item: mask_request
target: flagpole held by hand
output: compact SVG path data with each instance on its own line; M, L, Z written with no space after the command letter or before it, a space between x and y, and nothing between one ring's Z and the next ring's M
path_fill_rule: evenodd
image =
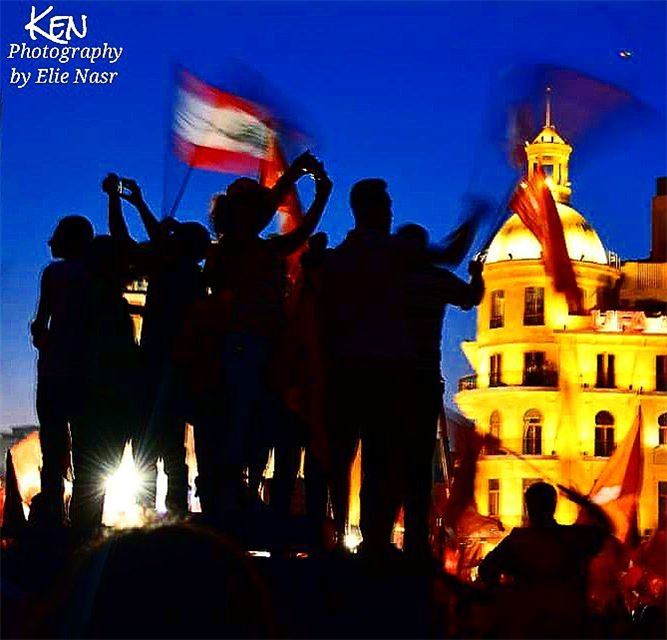
M176 197L172 206L166 217L169 218L173 218L179 206L188 184L193 170L193 165L189 164Z

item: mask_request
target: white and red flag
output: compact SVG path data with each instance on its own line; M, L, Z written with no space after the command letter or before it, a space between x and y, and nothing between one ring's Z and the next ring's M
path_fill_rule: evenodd
M269 109L264 106L223 91L199 79L183 69L180 73L172 133L174 154L189 167L225 173L243 174L252 173L259 174L259 183L272 188L288 166L279 143L278 132ZM303 214L296 190L291 188L279 208L281 214L280 229L282 233L292 231L301 221Z
M590 499L604 509L614 526L614 535L623 542L630 543L637 532L637 509L642 482L643 458L641 444L642 418L641 408L639 408L633 424L625 438L607 462L589 494ZM586 518L582 510L579 521Z
M270 114L261 106L207 84L185 70L180 72L172 133L173 149L176 156L190 167L230 173L255 173L259 171L260 165L267 158L275 132L270 125Z

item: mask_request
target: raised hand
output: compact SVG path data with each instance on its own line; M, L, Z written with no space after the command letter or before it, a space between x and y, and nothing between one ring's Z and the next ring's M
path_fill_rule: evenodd
M315 173L321 164L310 151L306 151L297 157L292 164L290 168L294 170L298 175L311 174Z
M312 174L315 180L317 192L328 196L332 189L333 183L326 171L322 162L314 158L312 159L314 160Z
M573 487L567 487L559 483L557 486L560 492L567 498L573 502L577 504L582 504L589 503L590 499L582 494Z
M118 187L120 180L117 174L109 173L103 180L101 185L102 191L110 195L119 195Z
M123 178L122 180L123 188L123 192L119 195L124 199L136 206L143 202L143 196L139 186L135 180L127 178Z
M468 263L468 272L470 276L475 277L481 277L482 272L484 267L483 261L478 259L474 259Z

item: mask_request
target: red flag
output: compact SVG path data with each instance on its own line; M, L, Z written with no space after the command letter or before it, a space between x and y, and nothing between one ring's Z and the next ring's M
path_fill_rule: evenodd
M261 162L260 169L260 183L265 186L272 188L280 177L284 174L287 168L287 163L280 147L277 137L274 134L269 145L266 158ZM303 216L303 212L296 188L291 188L278 210L281 214L280 230L282 234L292 231L301 223Z
M269 144L267 155L260 165L260 176L259 180L262 185L272 188L287 169L287 164L276 135L274 133ZM292 186L278 209L280 216L280 233L282 234L290 232L299 226L303 218L303 212L296 188ZM293 284L297 281L300 270L300 258L306 245L288 257L288 276Z
M577 284L575 274L568 254L562 225L554 199L545 181L545 174L539 165L530 179L522 180L510 200L509 208L518 215L527 228L535 235L542 248L545 271L553 280L555 290L565 295L571 310L575 313L581 313L583 306L582 294Z
M232 94L220 90L200 80L188 72L181 71L172 132L173 149L176 156L191 167L231 173L258 172L261 163L267 156L274 132L270 126L270 115L265 108Z
M637 508L642 482L643 459L641 447L642 413L640 407L635 420L623 441L610 458L596 481L589 495L593 502L601 506L608 515L614 526L616 537L623 542L628 543L637 532ZM585 518L582 512L579 517L578 522L582 522Z

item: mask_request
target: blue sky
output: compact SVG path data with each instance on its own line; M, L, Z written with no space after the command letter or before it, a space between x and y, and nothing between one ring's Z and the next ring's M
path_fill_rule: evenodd
M416 221L426 225L437 239L456 222L462 195L472 189L499 199L508 187L508 172L486 134L492 89L505 71L540 62L577 69L627 89L665 119L666 5L661 2L501 2L379 3L55 2L57 14L88 15L88 35L82 45L107 43L125 48L120 61L111 67L98 61L96 67L120 72L113 85L31 85L21 90L8 84L12 65L27 70L54 65L69 70L78 65L6 60L9 43L25 41L31 2L2 2L1 11L3 105L1 199L2 211L1 426L34 422L35 354L29 343L28 326L35 307L39 272L50 258L45 244L58 218L71 212L89 216L100 233L105 230L105 202L98 185L109 170L138 179L155 210L161 210L163 193L175 193L180 168L165 156L172 66L180 62L211 81L224 83L230 59L238 59L261 74L289 100L294 114L314 131L315 145L334 181L334 192L321 226L335 244L352 224L346 200L350 185L360 177L381 176L389 182L397 223ZM573 203L595 227L606 246L628 258L648 254L650 201L656 176L666 174L664 128L648 124L629 134L617 129L607 139L597 140L595 151L575 147L571 168ZM474 314L449 310L444 344L444 367L450 393L468 369L458 343L474 335ZM196 172L180 208L181 217L204 220L211 194L224 188L233 176ZM622 48L634 53L628 60L617 55ZM554 118L558 124L558 99L554 96Z

